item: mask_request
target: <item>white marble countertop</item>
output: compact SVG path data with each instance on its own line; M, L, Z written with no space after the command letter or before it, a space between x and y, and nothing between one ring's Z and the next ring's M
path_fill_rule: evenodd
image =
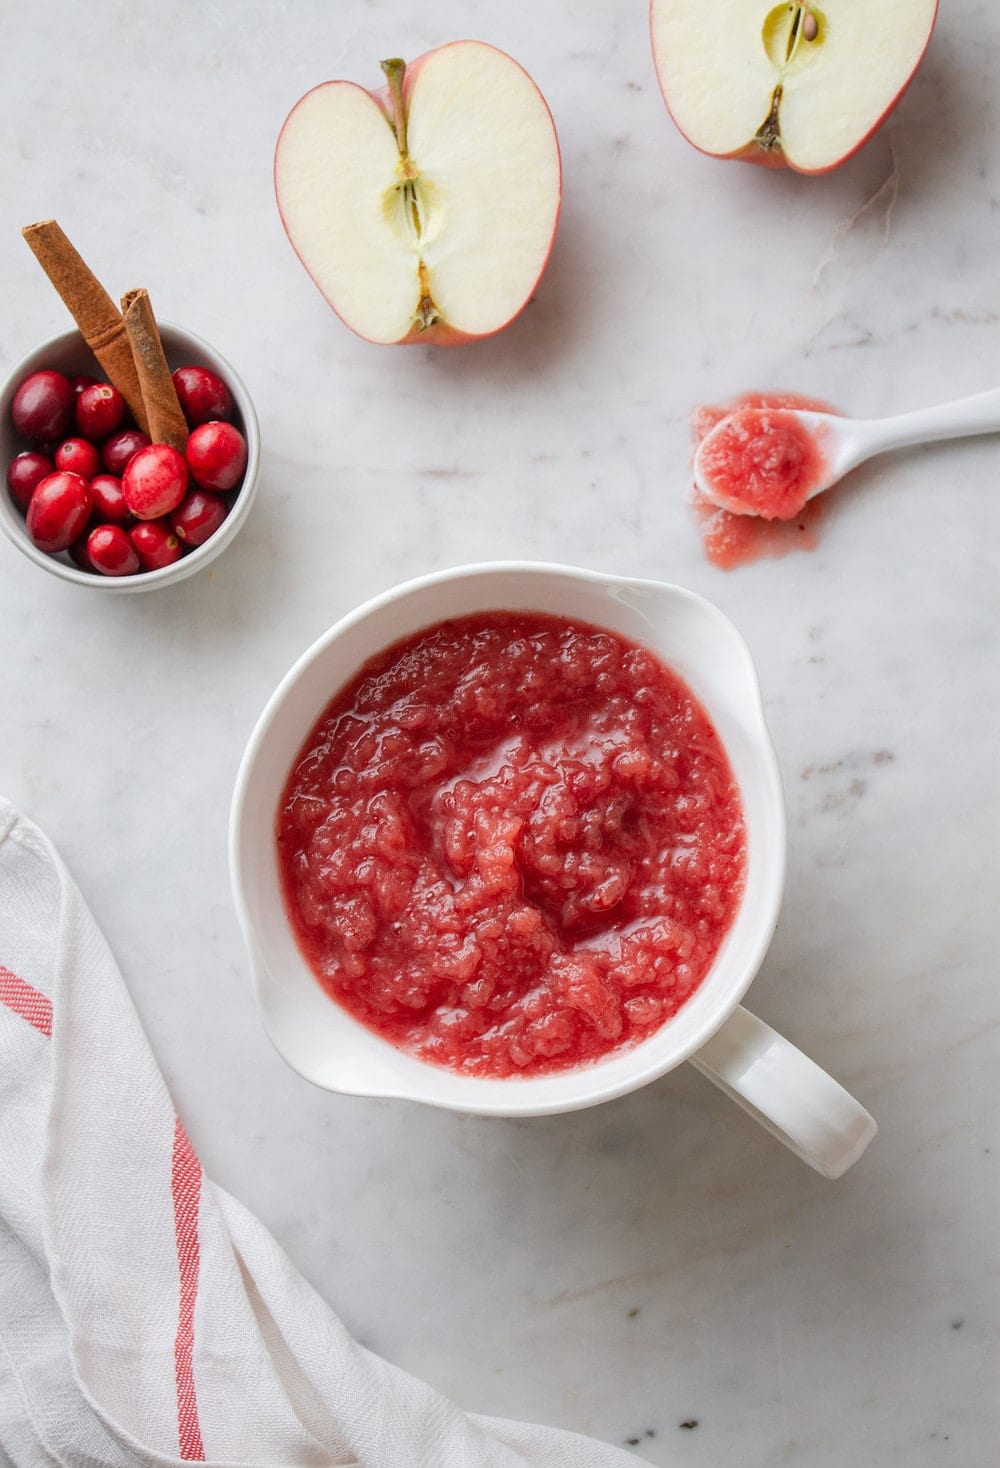
M237 364L258 404L266 455L259 503L238 542L207 574L151 597L103 597L48 578L0 544L0 661L4 709L0 788L44 826L63 852L113 946L188 1128L210 1173L255 1210L361 1339L475 1409L564 1424L625 1444L650 1463L719 1468L981 1465L994 1461L997 1427L997 970L1000 515L996 440L905 453L864 473L833 509L819 550L725 574L705 564L686 506L689 409L749 387L796 387L858 414L890 413L997 383L1000 15L975 0L945 6L925 66L891 122L856 159L828 178L808 179L706 160L683 142L664 111L652 70L643 4L435 2L421 15L399 0L139 6L42 0L7 17L0 66L4 192L2 371L68 320L18 235L19 225L54 213L114 292L145 283L160 314L205 336ZM286 665L331 621L376 590L435 567L511 555L676 580L708 595L735 619L756 653L789 801L790 879L778 934L749 1002L855 1091L880 1120L880 1134L858 1166L836 1185L810 1174L687 1067L622 1102L563 1118L499 1123L321 1094L290 1072L262 1037L229 894L225 842L231 783L251 724ZM459 351L375 348L353 337L327 309L285 242L271 195L272 144L289 106L313 83L339 75L375 85L380 55L413 55L463 34L495 42L526 64L551 102L563 150L566 195L558 241L534 305L499 338Z

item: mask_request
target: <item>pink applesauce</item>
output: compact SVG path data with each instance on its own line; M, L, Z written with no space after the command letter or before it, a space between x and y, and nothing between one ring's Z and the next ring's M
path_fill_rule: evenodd
M740 903L746 862L741 800L724 751L703 709L684 684L648 651L607 630L542 614L495 612L441 623L394 645L371 661L329 705L298 757L283 794L276 830L285 901L301 949L327 993L378 1034L426 1060L483 1076L535 1075L585 1063L641 1040L674 1015L703 979Z
M725 570L762 558L781 556L795 549L815 549L818 542L818 527L826 507L823 497L804 502L812 478L822 467L822 455L808 434L801 435L807 442L797 443L798 426L786 410L795 409L832 413L837 411L828 404L793 393L747 393L724 405L700 407L691 417L696 446L724 419L733 419L734 434L725 436L718 458L718 473L736 492L733 498L745 498L751 505L756 494L758 514L739 514L720 508L694 489L692 503L707 558ZM768 416L774 427L772 435L764 440L738 432L742 409L772 409Z
M737 513L752 513L766 520L789 520L802 512L812 492L826 473L827 462L815 437L790 410L742 409L726 417L705 443L700 459L703 478L715 490L715 498Z

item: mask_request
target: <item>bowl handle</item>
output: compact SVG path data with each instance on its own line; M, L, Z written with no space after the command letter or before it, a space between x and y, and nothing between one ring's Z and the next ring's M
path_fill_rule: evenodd
M859 1158L878 1129L872 1117L843 1087L798 1049L746 1009L738 1006L711 1039L691 1059L692 1064L794 1153L826 1178L838 1178Z

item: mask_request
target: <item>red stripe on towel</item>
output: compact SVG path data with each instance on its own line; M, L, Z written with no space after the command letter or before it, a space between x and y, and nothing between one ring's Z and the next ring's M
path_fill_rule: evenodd
M193 1367L194 1335L194 1314L199 1272L198 1218L202 1175L200 1164L179 1118L175 1122L172 1158L172 1190L179 1275L179 1308L175 1347L175 1372L178 1414L179 1455L185 1460L204 1461L205 1455L199 1424Z
M0 1002L24 1019L47 1037L51 1037L52 1027L52 1003L47 997L0 964Z

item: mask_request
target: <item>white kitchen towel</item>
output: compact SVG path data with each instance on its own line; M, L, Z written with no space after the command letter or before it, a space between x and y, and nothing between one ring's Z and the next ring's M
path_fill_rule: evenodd
M259 1221L206 1178L172 1104L111 954L62 862L40 830L0 800L0 1444L18 1468L58 1464L74 1468L115 1468L194 1461L246 1465L358 1465L362 1468L509 1468L530 1463L553 1468L620 1468L637 1460L627 1453L576 1434L464 1413L423 1383L360 1347L297 1272Z

